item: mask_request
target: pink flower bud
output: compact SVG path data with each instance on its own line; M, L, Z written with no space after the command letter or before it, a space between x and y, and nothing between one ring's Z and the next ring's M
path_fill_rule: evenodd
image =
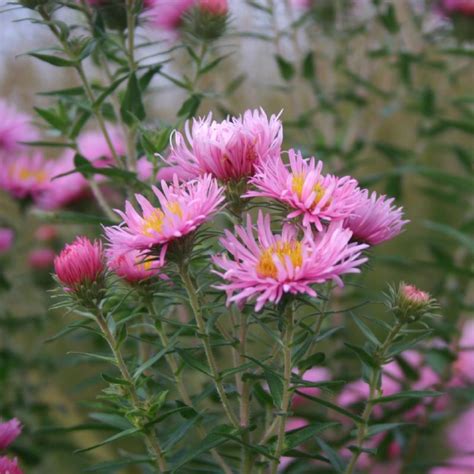
M21 422L16 418L12 419L2 423L0 423L0 451L4 450L19 436L22 430Z
M203 11L216 15L226 15L228 12L228 4L227 0L199 0L198 7Z
M18 462L16 458L15 459L11 459L6 456L2 456L4 457L0 457L0 473L3 474L23 474L23 472L18 465Z
M430 301L430 296L428 293L418 289L418 288L413 285L402 283L400 287L401 294L409 301L415 304L425 304Z
M14 237L14 232L11 228L5 227L0 227L0 255L6 253L10 250L13 245Z
M59 255L54 260L54 268L59 281L63 284L67 291L77 291L82 285L96 282L102 275L104 271L104 263L102 243L98 241L91 242L87 237L77 237L73 243L66 245Z
M36 230L35 235L36 239L43 242L48 242L54 240L57 236L58 235L57 230L54 226L50 225L42 225Z
M53 264L55 259L55 253L52 249L48 248L39 248L31 251L28 256L28 263L33 269L42 270L50 268Z

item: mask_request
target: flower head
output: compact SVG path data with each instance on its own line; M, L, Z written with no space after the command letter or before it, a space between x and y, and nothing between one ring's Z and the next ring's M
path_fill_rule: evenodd
M149 18L152 24L159 28L169 32L176 32L182 24L184 16L195 4L197 0L153 0Z
M54 250L44 247L46 248L38 248L31 251L28 255L28 264L33 268L37 270L49 269L53 264L55 258L55 254Z
M104 262L102 244L99 240L92 242L86 237L79 236L71 244L67 244L58 256L54 260L54 267L56 275L67 291L77 291L84 285L89 285L96 282L102 277L104 270Z
M278 116L272 115L269 119L263 110L247 110L242 116L235 118L229 118L221 122L213 121L211 113L205 118L193 119L192 124L187 122L185 128L185 137L179 132L175 132L172 138L170 155L166 160L168 164L179 170L179 176L185 179L209 173L216 178L224 182L231 180L235 181L252 176L257 165L279 155L282 141L282 126Z
M249 181L258 189L248 192L244 197L269 197L285 203L294 210L288 215L289 219L302 215L304 227L313 223L320 232L324 221L336 221L344 219L351 215L357 205L360 193L357 181L349 176L340 178L330 175L322 175L323 163L312 158L308 159L303 159L301 152L290 149L289 154L289 166L286 166L280 158L269 160L259 166L256 175Z
M31 156L25 155L15 156L14 159L10 157L0 158L0 188L6 191L14 197L18 199L33 198L37 197L48 185L52 174L53 162L46 160L41 154L37 153Z
M109 146L103 134L100 130L92 130L81 134L78 138L78 150L80 154L93 163L94 166L98 168L103 168L112 165L116 165L113 160L113 155ZM126 153L126 148L125 139L122 132L116 127L108 125L107 131L113 147L118 156L124 156Z
M173 241L193 232L219 209L223 200L223 190L210 175L207 175L180 185L177 178L171 186L162 180L162 190L152 187L161 207L156 207L147 199L143 195L137 194L136 198L141 208L141 213L137 212L130 202L126 202L125 212L117 211L124 221L121 225L106 228L107 237L114 247L124 251L133 249L138 250L146 250L156 246L165 245Z
M228 303L235 302L241 304L255 297L257 312L268 302L278 303L284 294L306 293L313 297L318 296L311 284L334 280L338 285L343 286L340 276L345 273L359 273L358 266L367 261L360 253L367 245L350 244L351 232L337 223L331 224L326 231L315 235L308 228L302 239L298 238L296 227L289 224L284 225L281 235L273 235L270 226L270 216L259 213L256 231L258 236L255 240L255 228L252 223L251 217L247 215L247 227L236 226L234 235L227 230L220 242L230 255L220 255L213 258L214 263L223 271L217 272L226 282L216 287L227 292Z
M227 0L198 0L198 8L203 11L210 13L214 15L226 15L228 12L228 4Z
M8 227L0 227L0 255L6 253L10 250L13 245L15 235L14 230Z
M8 103L4 99L0 99L0 153L16 151L23 147L19 142L31 141L38 138L38 132L30 123L31 120L29 116L18 111L13 105Z
M450 14L459 14L469 16L474 16L474 0L441 0L441 8L445 13Z
M129 283L137 283L158 275L159 271L164 264L164 254L158 259L151 259L142 252L135 250L131 250L124 252L112 244L106 250L107 265L109 269L122 279Z
M2 456L1 458L0 456L0 474L23 474L23 472L18 465L18 462L16 458L12 459L11 459L6 456Z
M87 194L89 186L87 180L80 173L76 172L60 176L74 170L74 153L68 151L58 159L49 163L49 176L47 182L40 191L35 195L35 201L38 207L47 210L53 210L62 208L76 201Z
M379 196L374 192L369 196L368 190L364 190L360 193L358 203L352 214L346 220L344 225L352 230L354 239L365 242L371 245L376 245L391 239L400 233L408 220L403 220L403 208L392 205L394 198L388 199L384 196Z
M55 226L46 224L38 227L35 232L35 238L39 241L44 242L48 242L52 241L56 239L58 235L58 232Z
M20 421L16 417L10 420L2 423L0 423L0 451L4 450L21 434L22 428Z
M412 285L401 282L397 289L389 287L386 303L388 307L400 321L407 323L416 321L424 316L429 314L438 307L436 300L432 298L428 293L420 290L413 285Z

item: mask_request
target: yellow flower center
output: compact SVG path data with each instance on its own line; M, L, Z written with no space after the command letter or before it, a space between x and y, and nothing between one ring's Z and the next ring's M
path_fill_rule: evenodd
M296 193L300 199L303 199L302 194L303 196L303 189L305 182L306 177L304 173L296 173L298 174L293 174L292 179L292 191ZM315 207L321 200L324 197L325 191L324 187L317 183L313 186L313 190L316 194L313 202L310 207Z
M276 278L278 274L278 270L275 261L275 257L284 265L288 257L294 267L301 267L303 260L301 243L297 241L291 241L289 242L279 242L265 249L263 249L257 264L257 274L261 277L265 277Z
M17 175L20 180L25 181L30 179L34 179L37 182L41 183L46 182L48 178L47 173L43 170L31 170L27 168L20 168ZM13 176L15 175L15 167L10 168L10 175Z
M142 227L142 231L144 235L148 237L152 237L154 233L160 233L163 227L163 222L165 215L162 210L157 208L147 217L144 220ZM167 206L167 210L181 218L183 217L183 213L179 203L177 202L170 202Z

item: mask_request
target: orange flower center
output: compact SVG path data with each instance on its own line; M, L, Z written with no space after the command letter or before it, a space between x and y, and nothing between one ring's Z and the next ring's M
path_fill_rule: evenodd
M303 262L302 247L301 243L297 241L291 241L289 242L279 242L265 249L263 249L257 264L257 274L261 277L265 277L276 278L278 274L278 270L275 261L275 256L284 266L288 258L294 267L301 267Z
M43 170L31 170L27 168L20 168L17 173L18 178L23 181L26 181L32 179L39 183L43 183L47 181L48 177L46 172ZM16 170L14 166L10 170L10 176L14 176Z
M142 231L144 235L148 237L152 237L154 233L158 233L162 231L165 214L162 210L157 208L150 215L144 219L142 226ZM177 202L170 202L167 206L167 210L181 218L183 217L183 213L179 203Z
M303 189L305 182L306 176L302 173L296 173L298 174L293 174L292 179L292 191L296 193L300 199L303 199ZM315 207L321 200L324 197L325 191L324 187L317 183L313 186L313 190L316 194L316 195L310 207Z

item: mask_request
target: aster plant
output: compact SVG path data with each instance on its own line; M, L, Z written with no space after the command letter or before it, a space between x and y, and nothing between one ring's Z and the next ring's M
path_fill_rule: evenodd
M474 465L466 436L474 413L468 399L461 402L466 415L445 425L450 446L446 472L439 462L423 464L417 451L428 429L447 418L460 393L465 398L474 381L472 366L473 327L469 320L447 327L436 299L410 282L387 283L375 280L389 266L422 267L426 260L411 261L393 254L389 242L418 231L411 201L402 207L405 173L441 182L433 168L410 162L412 155L401 147L374 140L372 129L359 130L365 111L377 129L380 109L422 107L417 147L428 147L427 137L442 127L473 131L463 120L447 119L436 124L430 115L437 106L426 91L411 91L411 66L420 63L433 68L439 63L426 60L416 48L397 49L398 18L405 10L388 2L359 3L295 1L281 2L285 24L280 30L277 2L247 2L270 22L266 32L236 32L227 0L83 0L79 1L19 0L32 22L48 31L53 45L27 54L55 68L69 68L76 79L76 87L46 92L52 106L35 108L41 127L6 101L0 100L0 190L17 204L22 217L35 219L34 245L25 258L32 271L49 275L52 320L60 314L57 335L47 320L48 343L62 339L73 364L83 364L85 382L73 388L94 387L77 417L91 419L69 427L56 418L35 432L28 408L5 396L8 421L0 423L0 474L21 474L24 463L36 463L18 437L23 428L41 448L44 436L90 430L94 435L68 439L65 449L75 452L90 472L271 474L296 473L462 472ZM231 38L256 38L272 44L279 90L287 95L290 111L256 105L236 112L229 104L244 78L239 75L224 87L220 80ZM371 76L356 75L341 40L356 39L365 21L350 9L369 11L367 18L385 33L379 49L366 53L370 59L390 57L385 65L402 76L402 86L391 94ZM176 119L151 118L152 99L161 95L164 86L173 88ZM383 153L391 164L378 175L358 171L361 149ZM0 266L9 261L19 246L13 226L0 220ZM421 224L462 244L459 254L472 253L472 238L433 222ZM333 30L342 34L325 55L309 50L315 27L318 39ZM463 285L472 271L451 260L449 267L459 280L446 279L432 289ZM445 16L471 15L467 2L441 2ZM327 90L321 84L318 65L338 76ZM451 258L442 248L425 245L443 263ZM66 245L54 223L71 224ZM451 176L451 188L471 183ZM42 370L65 369L62 360ZM402 41L412 41L412 30L403 30ZM0 273L0 289L10 283ZM21 400L31 397L15 387ZM63 12L78 16L76 25ZM464 165L469 158L457 148Z

